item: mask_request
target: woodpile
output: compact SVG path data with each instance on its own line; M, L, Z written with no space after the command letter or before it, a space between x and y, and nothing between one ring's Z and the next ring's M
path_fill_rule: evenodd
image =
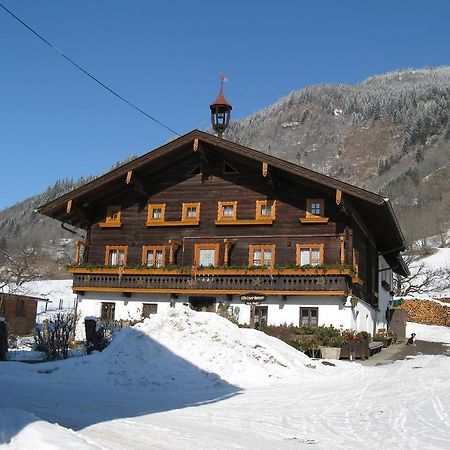
M407 299L398 307L407 311L407 320L411 322L433 325L450 326L450 307L443 306L436 302L424 300L411 299Z

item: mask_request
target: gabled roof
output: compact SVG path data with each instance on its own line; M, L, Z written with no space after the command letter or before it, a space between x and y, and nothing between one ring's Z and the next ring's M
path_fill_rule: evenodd
M198 130L193 131L111 171L42 206L37 210L41 213L67 223L78 226L81 224L77 216L75 209L70 211L67 207L69 200L80 207L87 205L102 191L112 189L117 185L122 186L129 171L145 172L151 169L155 170L169 165L180 158L186 157L188 148L192 152L194 140L220 151L231 155L235 155L254 163L265 163L279 172L301 180L310 182L319 187L341 191L345 198L349 199L358 212L365 220L367 226L374 237L378 247L392 266L396 265L396 259L399 253L406 248L405 240L390 203L388 199L380 195L330 177L254 149L237 144Z

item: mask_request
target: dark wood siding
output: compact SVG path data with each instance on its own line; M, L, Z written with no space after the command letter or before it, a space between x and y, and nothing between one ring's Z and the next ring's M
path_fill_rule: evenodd
M121 228L101 228L96 224L92 226L90 236L89 263L103 265L106 245L128 245L128 266L141 264L143 245L166 245L169 239L180 240L183 244L177 255L176 264L192 266L195 243L207 242L220 243L220 264L223 264L223 239L228 238L234 239L236 243L230 254L229 265L243 266L248 264L248 249L250 244L276 244L276 265L294 265L296 261L296 243L324 243L324 265L339 265L340 248L338 235L344 231L346 224L346 217L331 195L285 179L280 180L282 186L275 188L257 169L233 162L233 166L240 170L238 175L222 175L222 160L217 159L207 177L200 175L188 176L197 162L189 158L184 163L152 180L145 180L154 192L147 201L140 200L130 188L124 184L122 197L110 202L122 204ZM276 219L272 225L216 225L218 201L234 200L238 201L237 212L238 219L255 219L255 201L264 199L276 200ZM165 220L181 220L182 202L201 202L200 224L195 226L146 227L147 203L166 203ZM330 218L327 224L301 224L299 218L305 216L306 198L325 198L325 215ZM99 207L106 212L107 203Z
M13 334L22 335L33 333L35 327L37 307L37 300L31 297L8 294L0 294L0 313L6 320L8 332Z

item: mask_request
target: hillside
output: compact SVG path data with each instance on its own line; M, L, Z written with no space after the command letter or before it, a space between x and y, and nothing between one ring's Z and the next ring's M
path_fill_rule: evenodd
M449 227L450 189L450 66L441 68L400 71L376 76L356 85L318 85L294 92L274 104L244 120L232 123L225 138L258 149L337 178L386 195L390 197L408 240L422 239L426 236L443 234ZM44 242L52 249L55 245L53 240L73 238L71 234L62 230L60 224L34 213L35 208L88 180L61 180L46 191L0 212L0 247L15 246L18 241L39 246ZM64 246L68 241L62 241L59 256L65 253Z
M230 140L259 149L320 172L377 192L381 192L391 198L407 237L412 240L442 232L448 228L450 201L450 66L442 68L400 71L377 76L355 85L319 85L294 92L267 108L240 122L236 122L231 125L226 136Z

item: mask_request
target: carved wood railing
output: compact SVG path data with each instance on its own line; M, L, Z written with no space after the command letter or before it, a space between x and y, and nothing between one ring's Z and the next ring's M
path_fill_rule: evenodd
M71 268L74 278L73 287L75 291L92 290L97 290L131 292L160 292L187 293L191 292L202 293L241 293L254 291L282 295L347 295L352 278L350 270L334 270L330 273L322 273L318 272L292 269L287 269L282 273L275 273L276 269L270 272L266 269L255 270L237 269L230 270L227 274L227 269L198 269L192 273L180 273L175 269L160 270L156 269L122 269L120 274L118 269L95 269Z

